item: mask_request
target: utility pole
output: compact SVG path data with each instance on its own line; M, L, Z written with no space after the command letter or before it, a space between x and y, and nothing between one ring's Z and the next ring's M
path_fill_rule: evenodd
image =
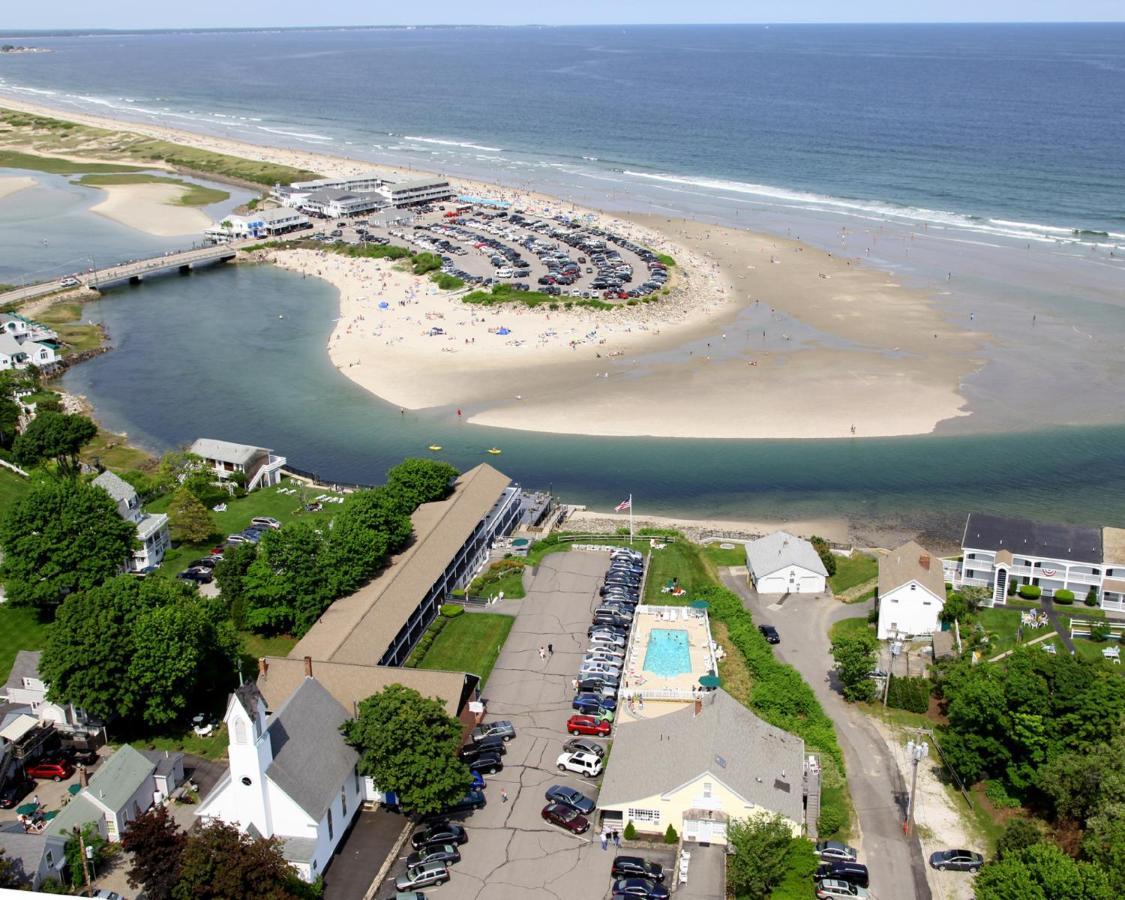
M917 776L919 763L929 755L929 744L919 739L918 743L908 740L907 751L911 758L913 767L911 790L909 799L906 819L904 823L904 833L909 837L914 824L914 817Z
M85 896L91 896L92 892L92 888L90 875L87 858L86 849L83 836L80 828L76 826L73 830L78 840L81 860L85 885Z

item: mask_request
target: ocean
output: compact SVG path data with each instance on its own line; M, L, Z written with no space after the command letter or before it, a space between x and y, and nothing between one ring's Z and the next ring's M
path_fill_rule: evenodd
M527 485L555 487L564 500L608 507L632 491L640 513L788 519L839 516L872 526L920 528L952 538L967 509L984 509L1103 524L1125 524L1125 353L1125 25L1021 26L787 26L536 28L447 28L71 35L21 40L56 52L0 59L0 93L54 106L528 187L609 210L655 213L770 231L865 257L906 285L931 289L952 322L974 322L994 336L985 366L961 386L974 414L922 438L848 441L689 441L581 438L501 432L451 422L446 409L401 416L336 373L324 349L334 316L331 288L264 267L239 267L112 293L85 312L106 323L117 349L69 372L64 385L91 398L105 423L158 450L207 435L271 445L297 465L336 479L370 483L398 459L438 441L454 464L492 461ZM481 454L493 443L505 449L498 459Z

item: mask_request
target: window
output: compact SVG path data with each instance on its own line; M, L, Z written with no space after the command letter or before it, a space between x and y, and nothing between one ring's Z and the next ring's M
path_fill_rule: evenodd
M916 590L916 584L912 583L910 585L910 590L912 591Z
M46 862L48 867L53 867L53 855L52 850L48 849L45 855Z
M340 795L341 805L341 814L342 818L346 819L347 813L347 807L346 786L342 786Z
M361 793L361 788L360 775L358 771L358 765L354 768L355 787L357 795Z
M703 797L706 799L710 799L712 796L712 783L704 782L703 785Z
M333 820L332 811L330 807L327 813L327 826L329 839L332 840L334 836Z
M657 825L660 823L660 810L629 808L627 812L627 821L631 821L639 824L645 824L645 823Z
M235 744L247 744L247 737L246 722L241 718L236 718L235 723Z

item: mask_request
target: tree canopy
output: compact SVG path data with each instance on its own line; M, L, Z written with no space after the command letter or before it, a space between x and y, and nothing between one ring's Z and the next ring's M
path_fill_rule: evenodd
M403 510L409 513L422 504L443 499L449 495L452 481L459 474L457 469L447 463L430 459L408 458L388 471L387 476L386 491L400 503Z
M782 816L776 814L732 821L728 828L728 849L734 851L727 864L728 882L735 895L753 900L767 898L785 874L790 847L794 840L790 826Z
M874 667L878 641L873 632L867 631L858 633L842 635L831 643L831 652L836 665L837 674L842 686L843 696L850 701L870 700L874 696L875 686L870 674Z
M178 878L171 892L172 900L228 900L232 898L259 898L263 900L292 900L310 896L312 889L301 883L282 855L280 838L252 837L221 821L216 821L191 832L180 853Z
M979 900L1088 900L1111 900L1114 896L1104 871L1092 864L1074 860L1053 844L1039 843L984 865L974 883L975 897Z
M55 461L58 474L65 478L76 479L79 472L79 455L83 446L97 435L97 427L89 418L79 415L70 415L48 410L39 412L22 433L14 441L12 447L14 457L21 465L34 466L51 459Z
M122 846L128 852L131 865L127 873L130 886L143 890L148 900L171 900L173 890L179 879L180 857L186 842L186 835L176 823L165 805L157 805L128 824L122 836Z
M460 721L446 713L443 704L435 698L424 698L416 691L398 684L393 684L360 703L358 717L340 726L345 739L360 755L359 772L372 778L381 791L393 791L406 811L422 814L438 813L463 798L471 782L469 767L456 757L462 733Z
M186 487L182 486L174 492L168 510L169 527L172 539L178 542L197 543L206 541L216 531L213 513Z
M135 525L122 519L117 513L115 503L103 489L80 482L47 480L34 485L29 494L13 503L0 525L0 544L4 557L0 572L12 604L45 608L61 602L69 593L90 589L112 577L121 570L136 541Z

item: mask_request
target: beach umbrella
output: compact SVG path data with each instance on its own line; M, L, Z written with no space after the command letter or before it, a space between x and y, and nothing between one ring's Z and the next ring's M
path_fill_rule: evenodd
M54 819L60 813L56 810L52 810L52 811L45 813L44 818L46 821L50 821Z
M696 600L691 603L692 608L701 610L705 610L709 609L709 602L704 600Z
M377 305L381 309L385 309L389 308L389 303L386 301L382 301Z
M719 676L712 674L708 674L701 677L699 681L700 686L706 688L711 689L718 688L721 683Z
M497 334L502 335L507 335L511 333L510 330L505 327L498 328Z
M81 790L81 785L77 784L73 784L68 786L67 790L70 795L73 796L77 795Z
M18 815L25 815L25 816L34 814L38 809L38 804L34 803L27 803L18 807L16 811Z

